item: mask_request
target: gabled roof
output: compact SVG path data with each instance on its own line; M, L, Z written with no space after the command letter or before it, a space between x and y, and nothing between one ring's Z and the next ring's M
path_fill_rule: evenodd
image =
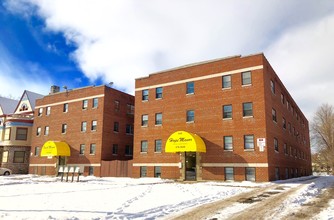
M19 102L20 101L12 99L1 97L0 98L0 107L2 110L4 115L5 114L10 114L14 113L15 110Z
M40 99L44 97L44 95L43 95L29 91L25 90L25 92L27 95L30 102L31 106L34 111L35 107L35 103L37 99Z
M40 94L25 90L22 95L21 98L18 103L15 110L15 113L25 112L29 111L28 112L34 111L35 107L35 103L37 99L43 98L44 96Z

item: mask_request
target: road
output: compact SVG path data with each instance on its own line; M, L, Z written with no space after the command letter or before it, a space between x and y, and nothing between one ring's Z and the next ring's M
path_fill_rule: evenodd
M202 219L211 220L226 219L237 220L246 219L244 220L254 219L258 220L271 219L309 219L317 214L322 210L328 207L329 200L333 199L334 189L333 183L324 190L319 191L319 193L310 200L299 207L295 209L288 209L289 211L287 214L285 205L290 205L286 201L298 192L303 190L307 193L308 188L312 182L316 181L315 178L303 180L294 185L282 183L283 184L270 184L265 187L255 189L249 192L239 194L233 197L223 200L201 206L194 209L187 213L175 217L174 220L193 219L204 220Z

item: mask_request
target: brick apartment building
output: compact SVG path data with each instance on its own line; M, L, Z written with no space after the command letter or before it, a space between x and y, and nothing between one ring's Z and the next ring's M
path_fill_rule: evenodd
M158 177L185 180L202 180L269 181L311 175L311 157L308 121L287 90L263 54L257 54L248 56L237 56L196 63L152 74L147 77L136 79L135 99L135 129L134 142L133 177Z
M36 101L36 107L32 138L32 147L31 151L29 172L33 174L48 175L53 175L57 174L60 168L79 168L84 175L107 176L125 176L130 175L127 161L132 160L133 144L134 96L119 91L104 85L102 86L92 86L70 90L60 92L58 86L52 86L50 94Z

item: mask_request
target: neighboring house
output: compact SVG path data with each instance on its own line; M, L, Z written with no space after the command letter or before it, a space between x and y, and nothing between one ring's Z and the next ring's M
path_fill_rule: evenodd
M268 181L298 177L312 174L309 129L308 121L263 54L257 54L248 56L237 56L191 64L152 74L146 77L136 79L135 95L136 99L133 171L133 177L158 177L185 180L205 180Z
M29 173L43 175L57 175L59 171L63 169L74 170L78 168L84 175L107 176L126 176L130 175L129 170L132 166L127 163L132 159L133 139L134 103L133 96L103 85L104 86L92 86L59 92L59 87L53 86L50 94L36 101L36 106L35 117L32 136L32 145L30 161L30 169Z
M32 92L25 90L20 100L18 101L4 98L0 98L0 139L1 167L5 167L11 169L14 174L27 174L29 169L29 162L31 143L31 131L32 129L34 116L33 116L35 105L35 100L43 97L42 95Z

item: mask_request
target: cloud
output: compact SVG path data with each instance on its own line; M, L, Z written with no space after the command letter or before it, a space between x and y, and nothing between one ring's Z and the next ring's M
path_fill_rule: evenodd
M274 43L268 49L267 57L285 85L299 105L304 107L302 109L310 119L317 107L324 103L328 103L334 106L334 91L333 87L334 83L333 64L333 56L334 46L333 42L334 36L334 14L333 14L290 30L284 34Z
M20 98L24 90L28 90L34 92L45 95L48 94L49 88L51 84L51 81L48 77L48 73L46 73L44 69L39 66L39 64L28 62L23 63L23 62L16 59L10 55L10 53L0 44L0 83L1 81L0 90L0 95L2 96L16 98ZM44 74L44 77L39 77Z
M327 46L333 31L328 29L332 24L334 5L331 0L316 1L310 0L301 1L297 0L286 1L276 0L238 0L232 1L214 0L202 1L198 0L190 1L145 0L141 1L130 0L126 1L97 0L59 0L55 1L37 0L12 0L5 3L10 10L28 15L32 11L45 20L45 29L51 32L62 33L66 39L68 44L77 48L70 56L77 64L85 75L93 82L98 79L102 79L105 83L114 82L115 87L130 93L134 92L134 79L139 77L146 76L150 73L194 62L239 54L244 55L260 52L264 52L270 62L297 102L308 115L317 107L312 106L324 101L332 102L331 98L324 95L317 101L315 95L319 90L327 91L327 84L332 81L325 79L332 77L329 71L331 63L330 59L332 46Z

